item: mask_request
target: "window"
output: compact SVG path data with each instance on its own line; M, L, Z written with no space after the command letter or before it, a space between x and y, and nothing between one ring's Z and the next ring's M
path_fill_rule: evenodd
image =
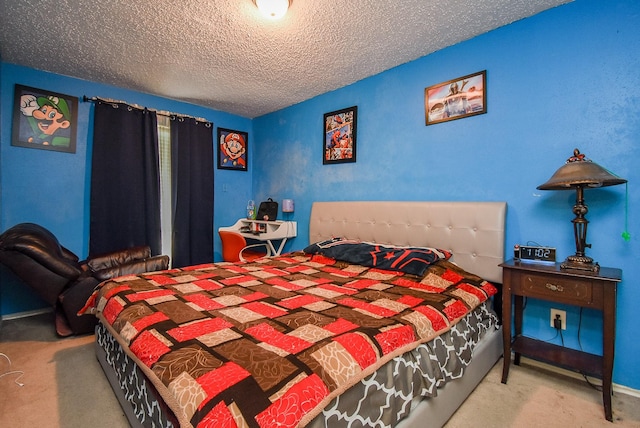
M157 114L157 120L159 153L160 185L161 236L162 254L172 254L172 226L173 222L172 215L171 163L171 141L170 124L171 120L169 116L161 114Z

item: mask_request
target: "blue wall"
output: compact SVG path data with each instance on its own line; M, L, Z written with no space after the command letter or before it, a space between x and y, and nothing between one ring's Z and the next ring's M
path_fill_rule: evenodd
M603 266L623 268L623 277L618 296L618 322L614 382L640 390L640 373L635 368L640 346L635 334L637 307L640 291L635 282L640 278L638 215L638 161L640 153L640 55L640 3L632 0L601 1L578 0L432 54L351 85L254 120L254 133L258 142L253 186L256 197L293 198L296 203L295 219L299 221L295 247L301 248L308 242L308 217L313 200L503 200L508 202L507 247L531 241L557 247L559 260L575 252L571 222L575 192L536 191L577 148L596 162L630 181L628 202L630 243L620 238L625 226L625 185L586 191L589 225L588 241L594 247L586 252ZM424 87L487 69L488 114L425 127L424 110ZM358 106L357 163L322 165L322 114L354 105ZM599 354L602 350L601 317L596 311L584 311L578 343L579 312L575 308L553 305L567 310L568 328L563 334L566 345ZM525 333L544 340L560 343L549 323L549 304L529 300L525 314Z
M79 143L76 155L12 147L10 141L13 84L17 83L81 97L86 94L115 98L155 108L204 117L219 126L246 131L250 133L250 173L216 170L215 227L231 224L243 214L247 199L294 198L297 207L292 219L298 220L298 235L286 249L300 249L308 243L308 217L313 200L503 200L508 202L507 247L530 241L557 247L559 260L575 252L571 222L574 193L536 191L571 154L575 147L606 168L629 180L628 204L630 243L619 237L625 226L625 186L587 190L590 250L586 251L602 265L623 268L623 277L618 296L618 320L614 382L640 390L640 374L634 369L640 346L634 335L636 299L640 298L635 282L640 276L638 233L638 168L640 129L640 58L636 53L640 47L640 4L633 0L580 0L542 13L289 108L251 120L187 104L2 63L0 70L0 203L0 230L22 221L36 221L50 227L66 246L84 256L88 245L88 185L91 138L90 103L80 103ZM487 70L488 114L425 127L424 123L424 87L482 70ZM354 105L358 106L357 163L322 165L322 114ZM601 352L601 316L595 311L584 311L578 343L579 312L573 308L553 305L568 311L568 329L563 333L566 345L596 353ZM525 334L554 341L555 331L548 326L549 304L529 300L525 315ZM15 296L25 290L2 283L2 314L26 310L39 304L32 296Z
M9 64L0 63L0 186L0 230L4 231L15 224L23 222L34 222L45 226L57 236L61 243L83 259L88 252L90 175L93 128L93 102L82 102L83 95L111 98L156 109L205 118L220 127L249 132L251 139L252 121L246 118L198 106L136 92L67 77ZM12 113L15 83L73 96L79 98L78 112L77 149L75 154L41 150L11 146ZM214 169L215 192L214 227L231 224L244 212L246 202L251 196L252 173ZM44 304L29 290L14 281L13 277L3 272L0 276L2 283L0 287L0 314L10 314L42 308ZM220 260L220 244L216 233L214 245L216 256ZM250 152L250 167L253 159ZM228 207L238 207L235 211Z

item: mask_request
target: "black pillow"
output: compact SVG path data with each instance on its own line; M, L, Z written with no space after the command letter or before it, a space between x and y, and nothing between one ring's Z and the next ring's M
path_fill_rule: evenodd
M373 267L386 270L398 271L419 276L423 276L429 266L440 260L447 260L451 257L451 253L445 250L426 247L407 247L365 242L340 238L333 239L314 243L305 248L304 252L308 254L317 254L334 259L369 267Z

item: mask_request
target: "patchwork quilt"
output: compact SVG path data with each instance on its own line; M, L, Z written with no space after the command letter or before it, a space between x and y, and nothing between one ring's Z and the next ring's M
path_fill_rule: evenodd
M493 285L443 259L429 266L423 276L340 261L321 255L298 252L242 264L218 263L117 278L102 284L88 304L153 384L183 427L286 427L303 426L315 417L333 399L392 359L447 331L462 318L496 292Z

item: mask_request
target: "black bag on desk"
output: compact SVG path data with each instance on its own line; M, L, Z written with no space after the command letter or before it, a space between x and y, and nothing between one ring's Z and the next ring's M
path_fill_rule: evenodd
M275 221L277 217L278 209L278 203L272 200L272 198L268 198L268 200L260 203L257 214L256 220L262 220Z

